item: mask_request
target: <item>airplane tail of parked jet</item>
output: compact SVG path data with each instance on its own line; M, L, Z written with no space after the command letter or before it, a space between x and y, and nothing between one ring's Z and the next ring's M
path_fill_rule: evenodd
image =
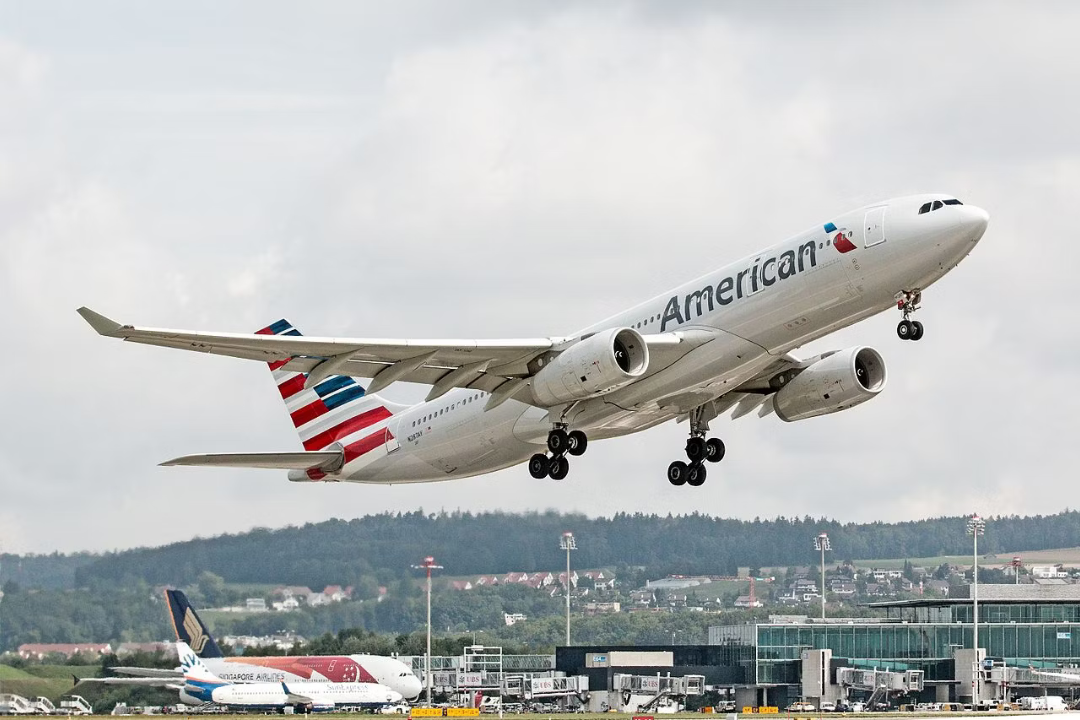
M211 635L209 630L191 605L183 592L178 590L166 590L165 594L177 639L191 648L196 655L201 658L221 658L225 656Z
M214 685L218 686L228 684L209 670L188 644L180 640L177 644L177 652L184 677L185 683L192 684Z
M290 369L291 357L268 362L274 381L304 448L304 452L260 453L229 453L190 455L168 461L162 465L191 465L288 469L290 481L320 480L364 455L397 442L386 423L389 418L408 407L389 402L377 395L371 394L350 376L334 374L338 361L336 357L329 357L308 372ZM302 336L288 320L281 319L258 331L255 335Z

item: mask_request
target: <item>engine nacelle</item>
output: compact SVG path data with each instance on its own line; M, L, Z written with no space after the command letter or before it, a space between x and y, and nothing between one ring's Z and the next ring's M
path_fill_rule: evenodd
M824 356L803 370L778 391L774 398L775 413L784 421L791 422L832 413L858 405L872 398L884 388L887 376L884 360L878 352L868 347L854 347Z
M531 384L533 397L538 405L548 407L598 396L626 385L644 374L648 368L649 356L647 345L640 334L629 328L615 328L596 333L574 344L552 359L533 376Z

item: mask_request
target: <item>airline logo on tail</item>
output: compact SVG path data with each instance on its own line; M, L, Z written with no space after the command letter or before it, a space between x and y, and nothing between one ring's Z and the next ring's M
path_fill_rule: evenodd
M202 626L194 614L192 610L189 606L184 614L183 627L187 634L192 650L196 653L202 652L209 638L207 634L203 632Z
M182 641L177 642L177 650L181 669L186 680L206 682L209 681L214 681L222 684L219 678L210 671L192 649L192 648Z
M385 445L394 437L385 426L371 429L393 416L391 412L377 396L367 396L365 389L350 376L332 375L306 389L307 374L286 369L290 359L268 363L278 389L306 451L324 450L337 443L341 445L345 464ZM284 318L256 332L262 335L301 336L300 332ZM306 471L311 480L320 480L327 474L316 467Z

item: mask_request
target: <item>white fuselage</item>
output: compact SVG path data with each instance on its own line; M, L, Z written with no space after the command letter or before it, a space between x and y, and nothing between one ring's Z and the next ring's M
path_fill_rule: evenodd
M286 683L304 690L312 683L348 683L384 686L410 700L419 696L423 685L407 665L396 658L372 655L341 655L337 656L285 656L206 658L202 661L212 672L223 680L239 683Z
M210 702L232 708L265 709L278 708L306 703L298 700L298 695L309 701L314 709L330 709L343 706L377 707L402 701L401 694L383 685L368 683L335 683L311 682L290 686L286 684L273 682L239 683L231 684L202 683L188 680L181 692L181 700L188 703ZM287 686L292 695L285 692Z
M751 379L793 349L895 306L897 292L927 288L956 266L974 247L986 228L988 214L973 206L951 205L921 215L918 210L926 202L949 198L945 195L919 195L891 200L845 213L767 249L694 280L575 333L570 340L609 328L630 327L645 335L708 330L709 341L689 344L679 359L619 390L575 404L565 419L593 439L619 436L643 430L678 416L680 411L660 401L688 392L716 398ZM481 474L520 463L542 449L553 419L548 410L511 400L485 412L487 392L456 388L438 399L409 407L389 418L386 427L392 439L380 449L325 479L357 482L390 483L435 481ZM842 251L832 245L837 231L848 231L851 245Z

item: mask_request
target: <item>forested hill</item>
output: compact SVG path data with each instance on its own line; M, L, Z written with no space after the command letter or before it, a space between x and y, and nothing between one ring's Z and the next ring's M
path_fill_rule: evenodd
M182 542L156 548L138 549L60 563L80 587L141 581L151 584L185 585L194 582L202 571L209 571L234 583L279 583L322 587L329 584L348 584L368 575L385 582L406 575L410 566L433 554L449 576L556 569L566 561L557 544L562 531L574 532L578 547L573 560L575 567L645 566L651 574L733 574L738 566L814 564L813 536L828 531L836 559L911 558L970 552L970 538L965 535L965 517L950 517L899 523L844 524L808 518L742 521L695 514L675 517L638 514L599 518L554 513L455 513L427 514L420 511L404 514L380 514L349 521L335 520L276 530L258 529L246 533ZM991 553L1080 546L1080 512L1067 511L1051 516L989 518L982 548ZM19 558L9 556L4 559L4 577L24 581L9 573Z

